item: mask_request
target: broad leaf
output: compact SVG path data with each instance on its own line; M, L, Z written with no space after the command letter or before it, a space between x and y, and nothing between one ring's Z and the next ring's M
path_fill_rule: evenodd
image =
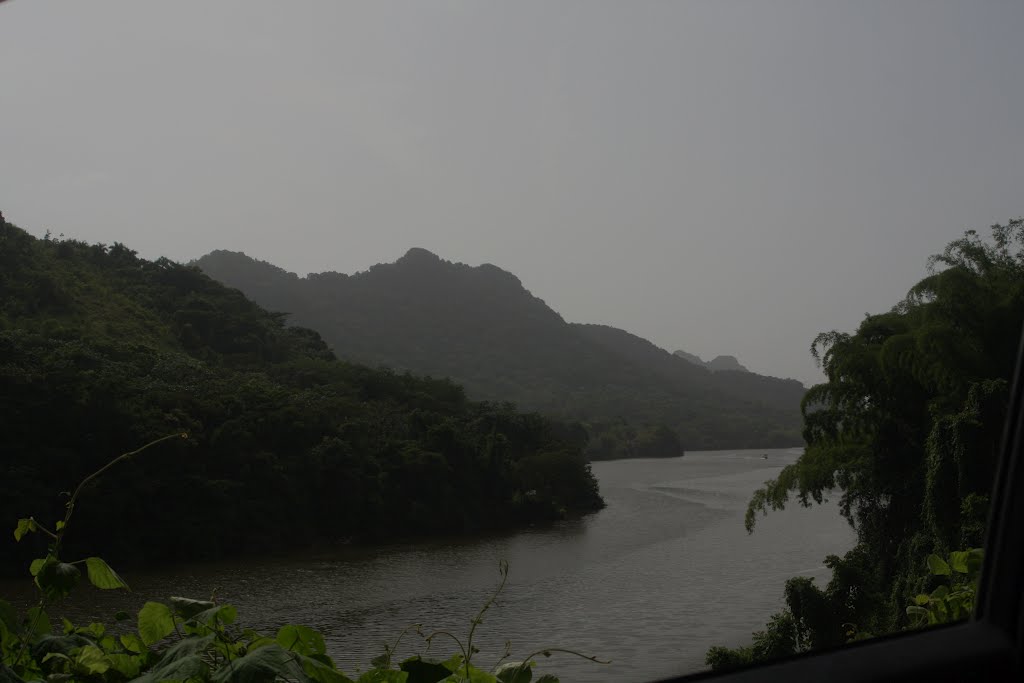
M968 559L969 561L969 551L953 551L949 557L949 563L952 570L958 573L965 574L969 573Z
M28 533L36 531L37 526L34 520L26 518L22 518L17 521L16 527L14 530L14 537L16 541L20 541Z
M51 557L45 561L35 578L35 583L49 599L58 599L67 596L79 581L81 573L77 567L71 564L61 562Z
M215 683L269 683L280 677L286 677L295 680L303 680L304 674L294 655L277 645L271 645L251 652L216 671L210 679Z
M532 678L532 662L508 662L499 667L496 672L497 679L503 683L529 683Z
M140 673L141 667L141 663L138 657L130 654L115 653L106 655L112 668L121 674L126 678L130 679L136 677Z
M207 665L199 655L192 655L156 667L141 677L134 679L133 683L161 683L173 681L205 680L208 669Z
M205 611L215 607L215 603L209 601L197 600L181 597L170 597L170 603L176 613L184 619L189 619Z
M190 621L206 626L214 626L218 623L225 626L233 623L237 617L237 610L234 606L228 605L218 605L200 612L191 617Z
M91 583L98 588L103 589L115 589L122 588L130 590L127 584L105 561L98 557L90 557L85 560L87 569L87 574Z
M99 674L105 673L111 666L104 653L97 647L93 645L89 645L81 648L75 656L74 663L76 670L86 675Z
M140 637L134 634L127 634L119 636L119 639L122 645L126 650L140 654L144 653L148 651L147 647Z
M102 638L106 632L106 628L102 623L94 622L85 627L77 629L82 635L91 636L95 639Z
M73 661L71 657L61 652L49 652L43 656L41 662L45 664L54 661L58 661L69 664Z
M48 635L43 635L32 645L31 652L33 658L37 660L42 660L47 654L56 653L69 655L77 649L93 645L91 641L84 637L76 634L58 636Z
M168 663L175 660L202 653L210 647L215 638L215 634L211 634L201 637L190 637L184 638L173 645L164 650L161 656L161 663Z
M297 655L300 661L303 671L314 681L318 683L352 683L352 681L334 667L333 664L328 664L312 657ZM320 655L316 656L326 658L326 655Z
M276 644L276 640L263 636L254 636L246 645L247 651L252 651L270 645Z
M442 681L450 676L454 669L449 669L443 662L426 660L419 656L414 656L400 663L400 669L408 674L408 683L435 683Z
M155 643L165 638L174 631L174 620L170 608L165 604L153 602L146 602L144 606L140 611L138 617L138 631L142 640L147 646Z
M450 671L453 672L457 671L463 665L464 657L459 653L440 663Z
M38 575L38 574L49 558L39 558L41 559L36 559L31 562L29 568L30 574L34 577Z
M951 571L949 565L941 558L935 554L930 554L927 559L927 563L930 571L933 575L950 575Z
M277 643L284 648L305 655L324 654L326 650L324 639L320 633L311 628L299 625L286 625L279 630L276 637Z

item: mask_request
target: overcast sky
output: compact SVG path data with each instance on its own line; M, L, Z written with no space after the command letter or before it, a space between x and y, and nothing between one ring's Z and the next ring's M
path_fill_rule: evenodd
M807 350L817 331L854 328L866 313L888 310L924 272L927 257L965 230L1024 214L1024 2L727 2L566 2L395 2L14 0L0 4L0 207L7 219L40 236L46 229L93 242L123 242L147 256L187 261L218 247L242 251L294 271L359 271L420 245L450 260L501 265L570 321L613 324L670 350L682 348L705 357L731 353L755 371L813 382L820 377Z

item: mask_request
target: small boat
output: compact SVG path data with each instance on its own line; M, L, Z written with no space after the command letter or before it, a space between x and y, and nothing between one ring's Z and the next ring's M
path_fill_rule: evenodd
M767 454L763 454L762 458L766 460L767 460L768 457Z

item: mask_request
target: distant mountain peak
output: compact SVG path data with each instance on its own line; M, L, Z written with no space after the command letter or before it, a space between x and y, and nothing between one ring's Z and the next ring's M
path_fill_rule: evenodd
M682 350L675 350L673 355L696 365L704 367L706 364L700 357Z
M711 367L696 356L688 362L627 331L607 326L571 324L527 289L513 273L492 264L471 265L442 258L423 248L413 248L394 263L377 264L347 277L339 274L270 278L254 267L221 267L214 259L202 259L200 264L212 277L240 289L271 310L288 312L290 323L318 330L339 357L349 361L439 377L449 377L464 385L470 397L493 401L511 401L528 410L586 422L603 435L614 421L624 419L640 430L666 425L690 448L730 447L799 444L799 405L805 389L798 384L746 372L712 372L742 368L735 359L716 358Z
M412 247L406 252L404 256L398 259L397 263L437 263L443 261L440 257L427 249L419 247Z
M739 363L738 359L734 356L730 355L719 355L709 361L704 361L699 357L682 350L676 350L673 355L686 361L699 366L705 367L713 371L729 371L750 372L748 368Z
M708 368L715 371L726 370L733 371L750 372L747 368L741 364L735 356L729 355L719 355L705 364Z

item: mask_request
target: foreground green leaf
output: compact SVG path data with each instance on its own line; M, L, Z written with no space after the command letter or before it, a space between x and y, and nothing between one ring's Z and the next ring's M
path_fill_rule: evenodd
M36 584L49 599L59 599L67 596L77 584L81 576L80 570L72 564L61 562L51 557L44 562L35 578Z
M213 644L215 637L214 633L201 637L188 637L182 639L162 652L161 657L161 663L167 663L194 655L203 654Z
M99 674L104 673L110 669L111 664L101 649L93 645L86 645L79 650L74 659L74 665L76 670L86 675Z
M174 630L174 620L170 608L165 604L147 601L138 614L138 632L145 646L151 645L169 636Z
M334 667L326 655L317 655L308 657L300 655L296 655L299 659L303 671L314 681L318 683L352 683L352 681Z
M927 559L928 568L933 575L943 575L948 576L951 572L949 565L941 558L935 554L930 554Z
M133 655L121 653L106 654L112 668L126 678L130 679L138 676L141 670L142 664L139 657Z
M118 637L123 647L127 650L140 654L147 652L148 648L139 636L132 634L125 634Z
M37 526L34 520L26 518L22 518L17 521L17 524L13 532L15 540L19 542L23 537L29 533L36 531Z
M139 678L134 679L133 683L162 683L170 681L184 681L205 680L209 670L208 666L199 655L193 655L166 663L162 663Z
M95 587L102 589L114 589L123 588L130 591L128 584L102 559L98 557L90 557L85 560L87 569L87 574L90 581Z
M56 636L52 635L44 635L38 638L32 646L31 653L33 658L42 661L47 655L56 653L68 655L80 648L92 645L91 641L77 634Z
M236 660L230 662L212 675L210 680L216 683L269 683L280 677L295 680L303 680L305 676L294 655L275 644L255 650Z
M231 605L217 605L194 615L189 621L206 626L213 627L219 625L224 626L232 624L237 618L237 609Z
M401 662L400 669L408 674L407 683L436 683L447 678L455 671L455 667L450 668L440 661L426 660L419 656L415 656Z
M508 662L499 667L496 672L497 679L503 683L530 683L532 676L532 662Z
M184 619L189 619L216 606L212 601L198 600L181 597L171 597L169 601L174 610L174 612Z
M279 630L276 637L277 643L286 650L290 650L304 655L325 654L326 648L323 636L318 632L311 628L299 625L286 625Z

